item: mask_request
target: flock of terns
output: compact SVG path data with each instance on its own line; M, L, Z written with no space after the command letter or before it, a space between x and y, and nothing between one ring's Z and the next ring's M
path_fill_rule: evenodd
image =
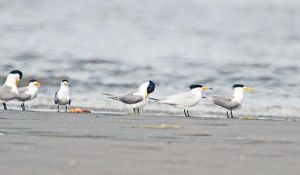
M23 76L23 73L19 70L13 70L8 74L5 82L0 88L0 100L3 104L4 110L8 110L6 104L8 101L17 100L21 102L21 106L22 110L25 110L25 102L28 101L35 99L37 97L38 91L41 86L41 85L38 81L34 79L30 80L28 86L22 87L18 87L19 83ZM68 85L68 81L66 80L62 80L61 85L58 91L55 93L54 102L57 106L58 112L59 110L60 105L65 105L66 107L66 111L68 110L68 106L71 104L70 91Z
M226 109L227 111L227 118L233 118L233 114L232 111L240 108L244 100L245 92L255 92L254 88L247 87L242 84L233 84L233 93L232 97L223 97L219 96L213 97L207 97L203 95L202 91L214 90L207 86L196 84L190 86L190 91L178 93L161 99L154 98L150 98L150 94L154 92L155 88L155 83L152 81L148 81L139 86L135 91L126 95L118 96L106 93L102 93L109 98L115 100L122 102L128 105L129 108L133 109L134 113L140 114L140 109L143 107L151 100L161 104L171 105L172 106L183 109L185 117L190 117L189 108L190 108L198 104L201 100L206 99L217 105ZM13 100L17 100L21 102L22 110L25 110L25 102L33 99L37 97L38 91L41 85L37 80L30 80L28 86L24 87L18 87L19 83L22 78L23 74L20 70L13 70L8 74L4 85L0 87L0 100L3 104L4 110L7 110L6 102ZM62 80L60 87L56 92L54 98L54 104L57 105L57 111L60 112L60 106L65 106L65 112L67 112L68 108L71 103L71 97L70 92L69 85L67 80Z

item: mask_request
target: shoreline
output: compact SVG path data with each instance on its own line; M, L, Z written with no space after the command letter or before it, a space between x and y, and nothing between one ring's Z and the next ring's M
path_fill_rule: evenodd
M26 111L22 111L22 110L17 108L9 109L6 112L35 112L56 113L65 113L78 115L83 114L93 114L106 115L104 114L110 115L133 116L139 117L137 115L129 112L127 108L118 109L102 108L94 108L78 107L84 109L87 109L91 111L90 113L79 113L65 112L62 110L59 112L57 112L56 108L37 108L33 109L31 108L27 108ZM239 113L235 115L233 119L248 120L260 120L281 121L285 121L298 122L300 119L300 117L295 116L293 117L281 116L265 115L261 114L257 115L249 115L241 113ZM146 109L139 115L142 116L146 116L169 117L171 116L176 117L180 117L185 118L183 113L179 110L169 111L163 111L150 109ZM217 112L207 111L200 112L198 111L195 112L195 115L192 114L190 117L185 117L188 118L213 119L228 119L225 112L218 110ZM3 109L0 109L0 112L3 111L5 112Z

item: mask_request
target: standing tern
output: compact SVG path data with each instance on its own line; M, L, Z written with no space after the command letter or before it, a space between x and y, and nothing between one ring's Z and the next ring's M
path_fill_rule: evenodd
M18 88L19 94L17 98L20 102L21 100L21 106L22 110L25 110L25 101L29 101L32 100L37 97L38 92L39 88L41 85L37 80L33 79L29 81L29 85L25 87Z
M60 105L64 105L66 106L65 111L66 112L68 111L68 107L71 103L71 100L70 93L68 80L62 80L61 83L61 85L57 92L55 93L54 102L57 106L57 110L59 113L60 109Z
M183 92L169 96L164 99L158 100L160 99L152 99L162 104L166 104L179 108L184 109L185 118L190 116L189 111L188 109L196 105L200 102L203 97L202 92L204 91L211 90L213 89L207 86L204 86L196 84L195 85L191 85L190 88L192 90L185 92Z
M7 78L3 86L0 87L0 102L4 103L3 104L4 110L7 110L6 102L10 101L11 100L16 99L19 93L17 88L21 79L23 75L21 71L17 70L12 70L7 76Z
M134 113L140 114L140 109L146 105L149 101L149 96L155 89L155 83L152 81L148 81L139 86L139 88L135 91L126 95L120 96L116 96L111 94L103 93L103 95L105 95L114 100L120 101L128 105L128 107L132 108Z
M230 118L229 114L229 110L232 119L233 117L232 111L240 108L243 102L244 98L244 93L247 92L255 92L255 90L254 89L250 87L246 87L245 85L241 84L236 84L234 85L233 86L233 90L234 92L232 97L231 98L225 97L212 97L211 99L213 103L226 109L227 109L227 118Z

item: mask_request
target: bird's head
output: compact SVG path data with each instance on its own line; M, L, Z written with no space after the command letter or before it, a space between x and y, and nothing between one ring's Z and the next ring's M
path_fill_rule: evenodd
M17 86L19 86L19 83L22 78L23 74L21 71L17 70L12 70L14 71L9 72L9 74L8 74L6 82L9 84L13 84Z
M141 85L140 84L139 91L143 93L144 93L147 98L151 93L153 93L155 89L155 84L154 82L150 80L151 81L146 82Z
M37 80L33 79L29 81L29 86L38 88L42 86L41 85Z
M61 86L68 86L69 85L68 80L65 79L61 81Z
M190 85L190 89L192 90L196 90L205 91L212 90L214 89L206 85L203 85L205 86L198 84L192 84L194 85Z
M233 87L234 91L247 92L251 93L255 92L255 89L250 87L246 87L245 85L241 84L234 84Z

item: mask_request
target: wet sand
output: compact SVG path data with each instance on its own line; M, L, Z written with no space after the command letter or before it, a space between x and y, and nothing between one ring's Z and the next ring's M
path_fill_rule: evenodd
M19 175L32 175L36 174L51 175L82 174L94 175L99 174L126 174L130 175L151 174L176 174L206 174L210 175L219 174L246 174L252 175L269 174L276 175L300 173L300 126L299 121L246 120L237 119L199 118L187 118L176 116L142 116L138 117L119 114L73 114L46 112L30 112L9 111L0 113L0 174Z

